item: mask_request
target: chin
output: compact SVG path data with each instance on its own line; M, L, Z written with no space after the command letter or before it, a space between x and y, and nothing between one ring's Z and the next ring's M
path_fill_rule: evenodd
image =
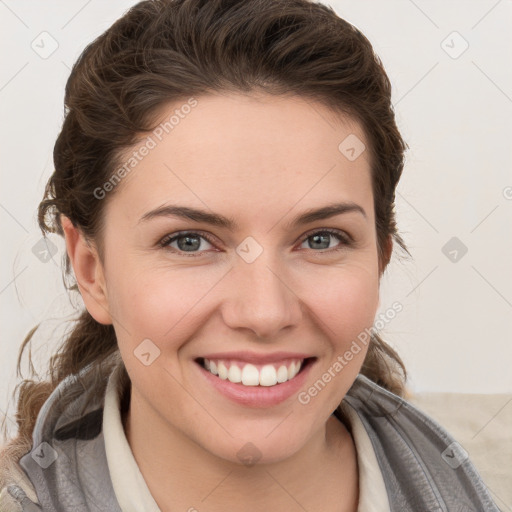
M290 423L285 421L282 425L274 424L273 429L243 428L243 434L230 436L225 431L221 439L217 438L214 445L211 439L205 443L200 443L203 448L214 456L236 464L248 466L277 463L286 460L301 450L308 443L307 435L295 432L293 436L290 435Z

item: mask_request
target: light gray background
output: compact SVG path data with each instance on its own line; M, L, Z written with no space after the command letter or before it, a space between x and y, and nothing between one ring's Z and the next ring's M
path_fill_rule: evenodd
M399 129L410 146L404 176L398 188L397 212L399 228L414 257L412 262L400 262L395 256L382 282L381 311L397 300L405 309L385 327L382 336L400 352L410 373L409 386L412 391L440 391L496 393L512 392L512 236L512 84L512 1L351 0L330 2L337 12L364 32L383 61L392 82ZM44 377L47 362L64 330L63 319L73 311L60 277L64 243L57 237L51 238L60 251L45 264L31 251L41 238L35 211L52 170L52 148L62 122L64 86L72 65L87 44L104 31L136 1L26 1L0 0L2 64L0 71L0 105L2 154L0 207L2 264L0 269L1 375L0 409L12 417L15 409L10 396L16 383L15 365L21 340L36 323L44 320L42 332L35 336L31 350L37 368ZM455 236L457 246L442 249ZM50 56L42 54L51 50L53 45L59 45ZM460 243L468 248L463 256ZM29 370L25 357L23 371Z

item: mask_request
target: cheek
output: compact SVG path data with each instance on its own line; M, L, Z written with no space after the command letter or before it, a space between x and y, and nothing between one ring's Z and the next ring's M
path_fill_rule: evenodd
M225 269L212 272L196 267L136 269L125 269L120 265L119 270L112 274L109 285L109 306L116 322L122 326L121 334L124 339L129 333L133 343L148 338L167 343L186 334L194 317L199 318L201 309L209 302L206 297L211 291L215 296L215 286L224 275ZM324 332L326 328L345 339L372 325L378 305L379 293L378 272L372 270L375 265L368 265L362 257L359 262L331 268L321 266L298 270L296 275L290 274L286 279L290 284L296 300L301 300L314 315Z
M145 339L150 339L159 347L176 350L205 319L209 312L219 304L216 287L225 275L226 268L211 269L206 266L173 266L160 263L149 267L136 259L123 258L119 254L115 266L111 267L109 274L109 303L119 341L133 350ZM379 286L378 271L374 253L368 250L349 255L343 263L333 264L306 265L294 269L283 278L293 291L291 300L300 301L306 306L302 322L306 325L313 322L340 350L365 329L372 325L378 305ZM176 346L172 346L172 340L176 340ZM228 286L236 286L235 282ZM227 289L222 287L225 294Z
M125 343L136 345L148 337L159 347L168 346L173 339L180 340L185 338L190 330L190 323L194 321L194 311L198 311L200 302L219 278L216 274L185 268L174 269L157 267L150 269L137 269L130 272L125 270L115 275L111 281L113 292L109 304L116 322L120 325L119 334Z
M327 331L329 338L335 339L336 343L342 346L361 332L372 325L378 307L379 295L379 288L378 273L369 271L368 267L348 266L337 271L324 273L320 272L310 284L309 303L311 309L324 324L324 331Z
M338 406L357 376L366 356L370 340L369 330L373 324L378 306L379 292L378 274L361 268L346 268L327 279L318 279L315 293L310 304L311 311L318 320L317 326L324 335L324 357L309 380L308 386L301 390L297 398L299 403L307 406L303 411L313 417L318 414L318 409L332 411Z

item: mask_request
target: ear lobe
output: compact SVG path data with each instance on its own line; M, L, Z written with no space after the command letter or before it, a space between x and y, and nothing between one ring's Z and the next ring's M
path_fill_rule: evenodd
M60 218L65 236L67 253L74 271L76 279L82 298L87 309L93 318L98 322L105 325L112 324L112 321L109 310L108 300L103 268L96 250L88 244L80 230L74 227L69 218L61 214Z

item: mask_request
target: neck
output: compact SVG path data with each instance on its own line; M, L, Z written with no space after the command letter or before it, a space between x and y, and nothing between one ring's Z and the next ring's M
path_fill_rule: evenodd
M313 435L306 445L289 458L270 464L242 465L220 458L209 452L163 420L158 427L151 425L151 436L147 436L148 429L147 414L138 408L138 401L131 400L129 407L123 414L123 422L127 439L136 461L150 491L162 512L174 510L196 511L207 510L213 512L229 510L259 511L263 509L268 510L348 511L352 512L357 509L358 495L358 473L356 452L352 437L343 423L334 416L330 416L323 429Z

